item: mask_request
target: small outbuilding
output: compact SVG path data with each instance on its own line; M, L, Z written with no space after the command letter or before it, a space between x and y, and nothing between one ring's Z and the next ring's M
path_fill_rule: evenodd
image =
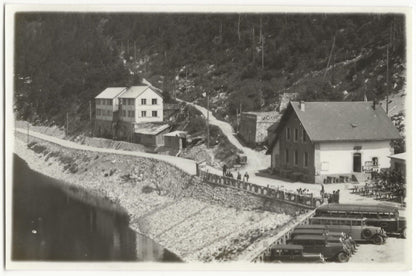
M268 133L267 130L270 126L276 122L281 115L277 112L274 111L270 112L244 112L241 114L239 126L239 135L246 143L250 145L254 145L262 143L266 141Z
M181 131L177 130L166 134L164 134L164 146L171 149L182 150L180 149L186 148L186 144L187 132L185 131Z
M134 124L134 133L133 142L141 144L146 146L153 147L158 147L164 145L164 139L163 135L169 132L169 124L146 123L141 124Z

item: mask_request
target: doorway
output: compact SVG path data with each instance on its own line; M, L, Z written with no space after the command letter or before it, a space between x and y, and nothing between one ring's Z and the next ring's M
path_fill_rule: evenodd
M353 158L353 172L361 172L361 153L354 153Z

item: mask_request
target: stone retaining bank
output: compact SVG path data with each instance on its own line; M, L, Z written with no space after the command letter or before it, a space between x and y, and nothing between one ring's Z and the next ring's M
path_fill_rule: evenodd
M198 177L192 176L172 165L155 159L63 147L31 136L31 148L26 147L26 138L24 134L16 133L15 152L28 163L30 168L48 176L64 181L63 185L79 187L117 203L129 213L132 228L149 237L184 260L202 262L235 260L254 242L258 242L279 232L281 227L290 222L299 211L298 207L290 209L276 207L272 208L266 204L268 200L240 190L203 183Z

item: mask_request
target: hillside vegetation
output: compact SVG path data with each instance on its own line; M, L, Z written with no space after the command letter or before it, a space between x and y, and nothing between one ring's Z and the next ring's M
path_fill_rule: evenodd
M217 117L234 122L237 109L241 106L243 111L273 110L279 105L279 94L296 92L303 100L362 100L365 92L368 99L383 100L388 92L392 94L402 92L405 85L405 33L404 16L398 14L155 14L75 14L21 13L16 16L15 103L18 118L45 123L63 125L67 111L74 129L80 132L89 123L89 101L107 86L137 85L143 77L164 91L165 101L169 102L173 96L206 105L205 95L210 94L210 105ZM387 75L387 51L389 51L389 71Z

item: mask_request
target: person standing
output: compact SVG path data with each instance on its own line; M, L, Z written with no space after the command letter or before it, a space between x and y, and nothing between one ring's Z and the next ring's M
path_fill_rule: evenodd
M226 176L227 171L227 167L225 163L223 166L223 176Z
M246 181L247 183L249 179L249 175L246 171L244 177L245 179L246 177Z
M241 175L239 171L238 170L237 176L237 180L241 180Z

